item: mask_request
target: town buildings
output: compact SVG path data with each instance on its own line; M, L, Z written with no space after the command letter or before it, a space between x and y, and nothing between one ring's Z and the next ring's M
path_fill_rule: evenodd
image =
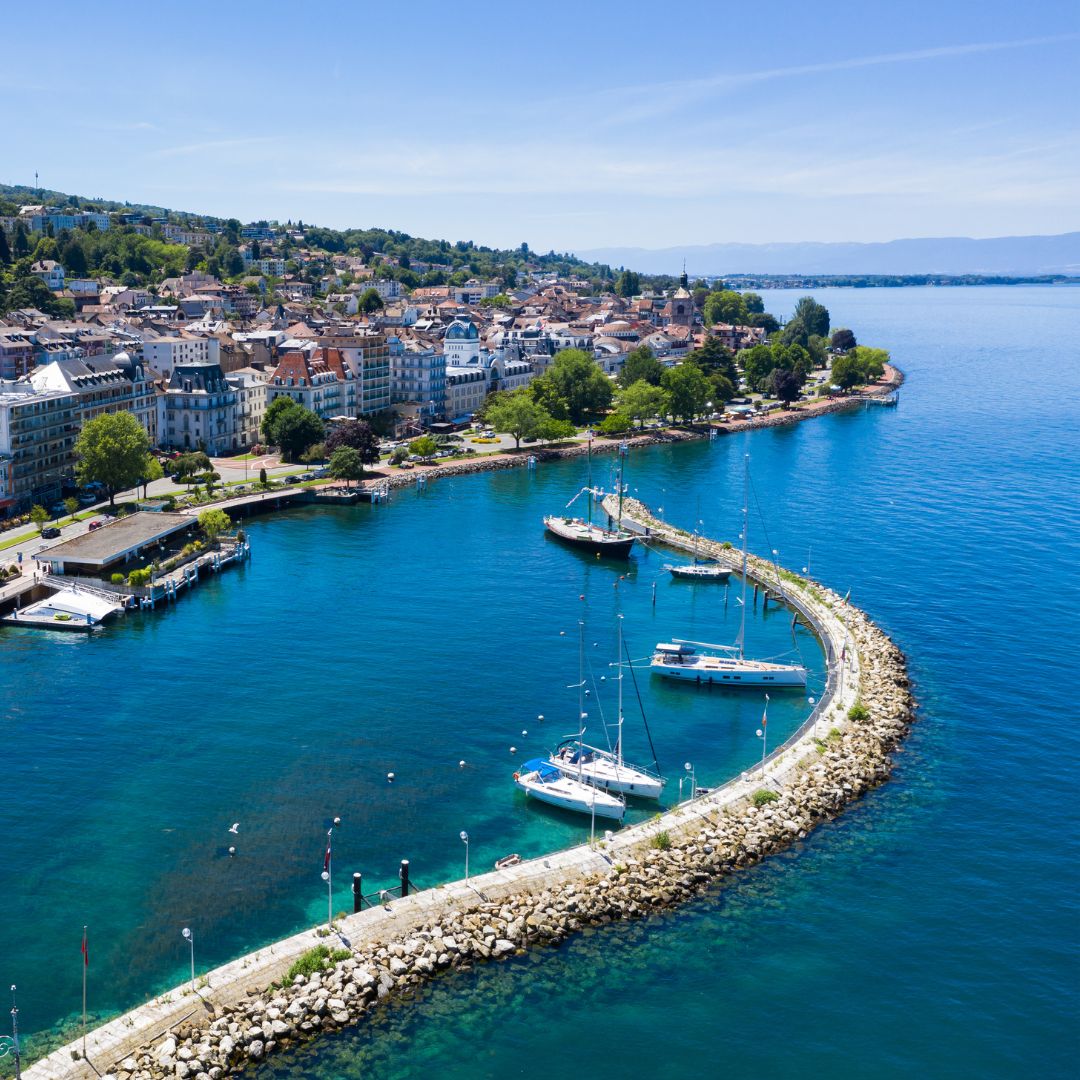
M78 432L78 395L61 390L38 390L26 380L18 381L0 381L0 515L8 516L27 511L36 503L50 508L60 497L63 483L70 478L72 469L72 452Z

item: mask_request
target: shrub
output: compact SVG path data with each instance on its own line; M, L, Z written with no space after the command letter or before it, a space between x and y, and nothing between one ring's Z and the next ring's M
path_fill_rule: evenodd
M142 568L131 571L128 577L128 582L131 586L140 587L149 583L152 577L152 572L150 568Z
M860 699L856 700L849 710L847 715L849 720L853 722L861 722L866 721L869 717L869 711Z
M773 802L777 801L779 796L772 790L761 788L754 792L752 799L753 805L759 808Z
M290 967L283 978L286 985L292 982L297 975L309 976L323 971L342 960L350 958L352 954L350 950L342 948L331 951L328 946L320 944L314 947L297 959Z
M672 843L670 834L665 830L653 836L650 841L650 846L656 850L665 851L669 850Z
M113 573L110 578L111 583L115 585L123 584L124 580L124 575L121 573Z

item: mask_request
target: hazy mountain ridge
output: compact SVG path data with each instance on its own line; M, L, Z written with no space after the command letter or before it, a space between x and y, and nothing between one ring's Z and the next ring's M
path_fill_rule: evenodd
M960 237L918 238L872 243L836 242L787 242L762 244L726 243L659 249L620 247L576 251L579 258L632 268L640 272L677 274L682 271L684 258L689 276L735 274L865 274L869 275L942 274L1028 275L1061 274L1080 276L1080 231L1061 234L976 239Z

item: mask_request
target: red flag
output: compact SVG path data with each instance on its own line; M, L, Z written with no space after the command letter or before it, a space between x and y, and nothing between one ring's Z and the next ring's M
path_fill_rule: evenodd
M765 696L765 705L763 714L762 725L763 730L767 725L767 712L768 704L770 699L768 693Z
M324 861L324 873L329 871L331 856L331 834L329 831Z
M84 966L88 967L89 960L88 959L88 947L86 930L85 927L81 945L81 952L84 959Z

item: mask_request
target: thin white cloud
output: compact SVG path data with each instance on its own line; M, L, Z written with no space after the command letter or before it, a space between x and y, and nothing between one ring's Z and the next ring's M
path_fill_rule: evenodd
M280 137L266 136L215 140L161 148L151 152L151 156L158 158L185 157L210 152L221 153L238 149L248 149L259 146L267 146L281 143Z
M602 92L599 99L624 108L608 113L605 118L608 123L638 122L684 108L689 100L712 96L715 92L769 81L872 67L946 59L1009 50L1057 44L1080 39L1080 33L1069 33L1005 41L967 43L798 65L741 72L727 72L701 78L617 87Z

